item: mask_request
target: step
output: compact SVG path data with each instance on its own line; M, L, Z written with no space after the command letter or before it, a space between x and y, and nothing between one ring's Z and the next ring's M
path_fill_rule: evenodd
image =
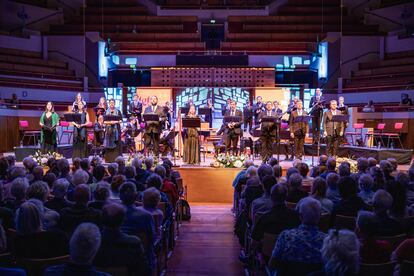
M3 54L13 56L20 56L34 58L42 58L42 54L41 52L27 51L17 49L5 48L0 48L0 54Z
M100 14L108 15L145 15L148 13L146 7L134 6L127 7L129 6L123 7L107 7L105 6L104 8L98 7L87 7L85 11L86 16L87 15L102 15Z
M414 84L412 76L408 76L406 77L387 77L389 78L383 77L374 79L360 80L350 79L350 80L346 86L349 87L365 86L382 85L386 85L407 84L412 83Z
M105 33L105 39L109 38L113 41L127 41L148 42L152 41L157 42L182 42L180 41L196 42L200 41L200 33Z
M226 33L226 37L227 41L305 41L314 42L322 40L325 36L325 34L317 33Z
M249 51L268 52L288 54L306 54L313 53L316 49L316 43L295 43L265 42L261 43L253 42L221 42L221 50L228 51Z
M86 2L87 6L99 6L104 5L102 6L108 7L129 6L136 6L138 2L137 0L87 0Z
M146 51L144 50L153 51L161 51L166 50L181 51L179 50L188 51L194 51L205 50L205 42L179 42L175 43L167 42L132 42L134 43L126 42L116 43L116 51L124 51L128 50L137 51L141 50Z
M352 80L359 81L361 81L375 79L392 78L390 77L397 78L403 78L407 77L410 78L414 78L414 76L413 72L409 72L408 70L408 72L390 73L392 74L387 73L383 74L376 74L360 76L352 76Z
M102 24L102 19L104 24L160 24L160 23L164 24L168 24L170 23L174 24L183 23L192 23L197 24L197 17L193 16L147 16L137 15L115 16L113 15L102 17L98 15L92 15L87 17L86 18L86 24ZM72 17L65 20L65 23L76 24L83 24L83 17L78 16L76 17Z
M380 68L372 69L366 69L353 72L352 76L362 76L377 75L381 75L381 74L385 75L389 75L402 73L407 72L413 72L414 70L414 65L401 65L403 66L393 67Z
M51 67L66 69L67 69L67 64L64 62L57 61L51 60L45 60L38 58L33 58L21 56L12 56L0 53L0 61L18 64L24 64L37 65Z
M0 76L0 86L21 87L29 88L42 89L66 90L73 91L83 91L83 84L77 85L70 84L64 83L60 83L44 81L38 81L18 79L1 78Z
M102 25L94 24L89 24L85 26L86 31L99 31L110 32L114 33L117 32L121 32L132 33L134 29L139 33L152 32L176 32L183 32L184 29L183 24L154 24L146 25L138 24L140 25L128 24L123 24L119 25L107 24ZM64 33L79 32L83 33L84 27L83 25L72 24L68 25L52 25L50 28L50 33Z
M66 69L56 68L51 67L34 65L20 64L16 64L8 62L0 62L0 68L4 70L18 71L27 72L33 72L49 74L66 75L71 76L75 75L73 70Z
M372 69L380 67L393 67L397 66L414 64L414 57L405 57L407 58L403 58L383 60L372 62L368 62L360 63L359 65L359 69Z

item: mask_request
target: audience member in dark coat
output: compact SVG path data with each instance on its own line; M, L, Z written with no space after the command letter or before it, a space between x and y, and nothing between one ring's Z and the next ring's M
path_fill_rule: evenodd
M65 199L65 198L67 191L68 188L70 184L69 183L65 178L62 178L55 181L53 187L53 193L54 197L44 203L44 206L55 211L59 212L64 208L72 206L74 204Z
M288 192L286 200L288 202L296 203L300 201L303 198L308 196L309 194L306 192L302 190L302 176L298 173L294 173L289 177L288 182Z
M325 172L324 172L319 176L325 179L329 173L336 173L336 159L332 157L328 159L326 163L326 168L327 168Z
M98 210L102 210L103 206L106 204L108 199L110 195L110 184L104 181L102 181L97 183L94 193L93 192L95 201L89 202L88 207Z
M376 221L376 236L392 236L404 233L403 227L399 221L389 216L389 211L391 207L393 202L393 198L387 191L383 190L379 190L374 194L373 201L374 210Z
M356 217L359 210L370 210L369 206L357 195L357 184L352 177L348 176L348 177L339 178L338 187L341 199L334 207L333 212L334 216L336 214L346 216L351 216Z

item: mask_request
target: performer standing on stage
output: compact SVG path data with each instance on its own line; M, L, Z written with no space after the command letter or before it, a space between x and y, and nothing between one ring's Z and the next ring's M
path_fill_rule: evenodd
M243 110L244 126L244 131L247 131L247 126L249 131L250 132L252 131L253 117L254 116L253 107L251 104L250 100L247 100L247 102Z
M166 123L169 125L164 127L167 128L171 126L172 125L172 121L173 109L171 104L168 100L163 107L164 114L166 115Z
M206 116L205 114L205 121L209 123L209 127L212 128L213 121L214 107L212 101L212 99L207 99L207 104L204 106L207 108L209 108L209 112Z
M293 137L294 141L294 148L295 158L301 159L304 154L304 147L305 137L309 137L309 126L307 123L301 122L295 122L296 118L300 116L304 116L308 115L306 111L303 110L303 102L299 99L296 105L297 109L291 113L290 120L290 134L292 139Z
M262 112L259 116L259 123L261 123L261 134L260 138L261 144L261 153L262 161L265 162L273 155L273 145L276 135L277 126L275 122L262 122L263 118L266 117L274 117L276 120L276 113L271 109L273 109L273 105L271 101L266 102L266 110Z
M255 125L258 125L259 123L259 115L263 112L261 111L265 111L265 109L264 105L262 101L262 97L260 96L259 95L256 99L256 103L253 107L255 123Z
M84 101L82 96L81 93L77 93L75 100L73 103L72 108L72 112L77 112L79 109L79 103L82 103L83 104L83 108L87 109L86 108L86 102Z
M118 156L122 155L121 131L122 114L120 110L115 107L115 100L110 98L109 103L109 107L107 110L105 115L119 116L121 118L117 121L105 121L105 137L104 141L105 153L105 162L112 162Z
M141 115L143 107L142 101L140 100L137 94L134 94L133 96L133 100L130 102L129 107L129 112L137 118L139 123L143 122L142 121L142 115Z
M105 131L104 119L103 115L99 115L97 118L97 120L94 126L94 140L95 146L99 147L103 145L104 141Z
M76 122L72 123L74 127L73 140L73 151L72 158L77 158L75 157L84 158L88 157L88 140L86 127L90 122L89 118L89 114L86 112L86 108L83 104L83 101L79 101L77 104L78 111L77 109L76 113L82 114L81 115L80 123Z
M227 100L226 105L222 106L222 116L225 116L226 112L230 110L230 107L232 100L230 97Z
M340 138L343 134L343 123L339 122L333 122L332 117L336 115L341 115L341 111L337 110L337 100L330 100L330 109L323 114L323 118L322 122L324 131L324 135L327 140L327 152L329 156L336 156Z
M183 131L185 132L184 149L184 154L183 159L185 163L190 164L199 164L200 162L200 154L199 137L198 130L195 128L187 128ZM197 118L196 109L194 105L190 105L189 111L186 117L187 118Z
M324 104L325 100L323 96L320 88L317 88L314 96L312 96L310 101L309 108L311 109L310 114L312 117L312 139L314 144L315 144L319 141L320 137L320 131L321 119L322 117Z
M144 114L156 114L160 117L158 122L146 122L146 126L145 130L144 139L145 146L147 153L151 145L153 148L153 152L156 157L158 157L159 153L160 134L162 129L165 124L166 117L162 107L158 105L158 99L155 95L151 97L151 102L150 106L146 107Z
M342 96L341 95L338 99L338 107L337 109L344 115L348 115L349 113L348 108L349 107L344 104L344 97ZM343 130L343 135L341 138L340 144L346 144L348 143L346 138L345 131L347 129L348 125L348 123L345 123L343 127L344 131Z
M242 120L242 113L240 110L236 109L236 103L235 101L231 101L230 106L230 110L226 111L225 116L225 117L230 116L238 116L241 118L240 122L235 122L225 123L223 118L223 123L225 126L224 134L225 136L226 154L227 153L232 149L232 153L233 155L237 155L237 147L239 138L242 134L241 128Z
M274 101L273 104L273 109L272 109L278 117L281 117L283 113L282 109L279 108L279 103L278 101Z
M297 109L296 105L299 100L297 96L294 96L293 100L291 99L286 112L287 113L290 115L291 113Z
M107 109L107 105L105 97L101 97L99 100L98 104L95 108L95 111L96 119L98 119L100 115L104 115L105 114Z
M55 152L57 147L56 134L56 128L59 123L59 117L57 113L55 113L53 103L51 102L47 102L45 110L41 116L39 124L41 127L41 133L40 140L42 148L43 153L51 152Z

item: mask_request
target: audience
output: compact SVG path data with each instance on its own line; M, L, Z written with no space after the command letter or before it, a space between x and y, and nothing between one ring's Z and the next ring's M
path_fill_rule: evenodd
M320 176L325 179L329 173L336 173L336 159L332 157L330 159L329 157L326 163L326 171L321 174Z
M302 176L298 173L293 173L288 179L288 190L287 201L289 202L296 203L301 199L308 196L308 192L303 191L302 186Z
M321 177L318 177L314 179L311 192L311 196L320 202L321 206L321 209L322 213L332 213L333 207L334 205L332 201L326 197L327 185L325 180Z
M367 171L369 167L368 159L363 157L361 157L357 159L357 167L358 171L355 173L351 175L356 182L358 183L359 181L359 177L367 173Z
M67 191L70 184L69 183L66 178L60 178L55 181L52 188L53 198L47 201L44 205L48 208L53 210L57 212L59 212L63 209L72 206L72 203L67 200L66 197Z
M403 233L403 227L399 221L389 216L389 212L391 207L392 207L393 201L392 195L384 190L379 190L374 194L373 201L373 205L376 221L376 236L392 236L397 235Z
M334 206L333 213L336 214L346 216L351 216L356 217L359 210L369 210L369 206L357 195L357 185L355 181L352 177L348 176L346 177L340 178L338 183L339 193L342 199Z
M373 189L373 179L370 174L364 173L366 174L361 174L358 178L358 182L360 191L358 195L366 204L370 205L372 204L372 200L374 193L372 189Z
M339 192L338 183L340 178L338 174L334 173L329 173L326 178L327 188L326 197L331 200L334 204L337 204L341 199L340 193Z
M163 212L159 209L156 207L160 204L161 197L160 193L156 188L152 187L147 189L143 192L143 209L151 214L154 219L154 223L156 232L156 239L159 239L161 236L161 227L164 220L164 216Z
M93 193L94 197L94 201L89 202L88 206L97 210L102 210L103 207L107 202L110 196L110 184L104 181L103 181L96 183L96 187Z
M268 175L263 178L262 183L264 191L263 195L260 197L254 200L253 201L251 205L251 213L254 219L254 215L259 212L265 212L271 209L272 205L272 202L270 197L270 193L272 188L277 182L276 178Z

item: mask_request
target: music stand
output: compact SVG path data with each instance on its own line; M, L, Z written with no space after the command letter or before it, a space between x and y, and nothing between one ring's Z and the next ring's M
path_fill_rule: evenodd
M83 114L77 113L65 113L64 115L65 121L79 124L81 123L81 115Z
M210 115L211 109L207 107L200 107L198 110L198 114L201 115Z
M93 109L95 113L95 114L102 115L105 113L105 109L101 107L94 107Z
M194 117L196 118L182 118L182 123L184 128L200 128L201 126L201 119L198 117Z
M104 115L104 122L115 121L119 121L121 120L121 116L117 115Z
M146 113L148 114L143 114L144 121L149 124L159 124L159 119L161 118L157 115L159 114L153 113Z
M224 119L224 123L229 123L233 122L236 123L240 123L241 121L241 116L225 116Z

